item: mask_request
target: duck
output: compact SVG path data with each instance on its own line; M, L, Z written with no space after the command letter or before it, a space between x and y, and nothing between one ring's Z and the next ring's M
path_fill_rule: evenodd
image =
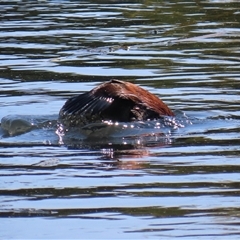
M69 127L74 126L83 126L92 123L108 121L117 122L123 122L142 121L159 119L165 116L174 116L173 112L160 98L139 86L130 82L113 79L99 85L87 92L69 98L62 107L59 113L59 119L62 124Z

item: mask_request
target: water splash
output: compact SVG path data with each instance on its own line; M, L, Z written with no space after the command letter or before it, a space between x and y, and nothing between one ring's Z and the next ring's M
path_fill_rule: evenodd
M55 125L57 117L55 115L51 116L47 116L27 115L7 115L1 119L1 127L5 133L5 134L10 136L14 136L26 133L31 131L35 129L42 129L51 127Z

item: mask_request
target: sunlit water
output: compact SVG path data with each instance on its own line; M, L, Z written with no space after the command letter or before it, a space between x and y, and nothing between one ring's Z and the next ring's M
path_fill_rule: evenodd
M0 1L1 22L0 30L0 117L5 125L0 128L0 238L5 239L57 239L61 238L144 239L173 239L180 237L187 239L238 239L240 232L239 222L240 122L239 97L240 66L239 55L240 30L238 1L205 1L8 1ZM131 81L161 97L176 114L176 118L166 120L168 124L161 122L107 124L86 126L84 131L77 129L63 130L57 120L59 111L68 97L90 90L98 84L112 78Z

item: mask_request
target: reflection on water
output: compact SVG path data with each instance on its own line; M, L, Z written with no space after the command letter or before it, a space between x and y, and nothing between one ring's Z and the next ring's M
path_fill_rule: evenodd
M237 239L239 234L239 155L240 112L239 107L239 40L239 7L238 1L133 1L16 1L1 1L0 48L0 118L5 120L0 131L0 216L4 221L0 226L0 237L4 239L29 238L112 238L160 238ZM58 112L68 97L90 90L98 84L112 78L131 81L159 96L176 112L181 115L176 118L184 127L169 128L161 126L159 131L153 126L142 128L124 128L124 124L114 128L104 125L102 138L88 138L76 131L60 132L57 123ZM95 131L97 126L87 126L85 131Z

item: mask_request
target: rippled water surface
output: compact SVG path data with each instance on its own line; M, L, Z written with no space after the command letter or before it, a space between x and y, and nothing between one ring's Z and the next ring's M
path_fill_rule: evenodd
M137 1L49 1L8 1L0 1L0 118L6 119L17 132L0 129L0 239L60 239L88 238L117 239L174 239L179 236L185 239L236 239L240 237L239 217L240 203L239 199L240 175L240 112L239 108L240 84L240 6L239 1L216 0L192 1L159 1L155 0ZM57 122L58 112L68 97L84 92L111 78L131 81L160 96L176 114L177 126L165 127L156 122L139 127L136 123L105 127L99 138L86 138L74 130L62 135Z

